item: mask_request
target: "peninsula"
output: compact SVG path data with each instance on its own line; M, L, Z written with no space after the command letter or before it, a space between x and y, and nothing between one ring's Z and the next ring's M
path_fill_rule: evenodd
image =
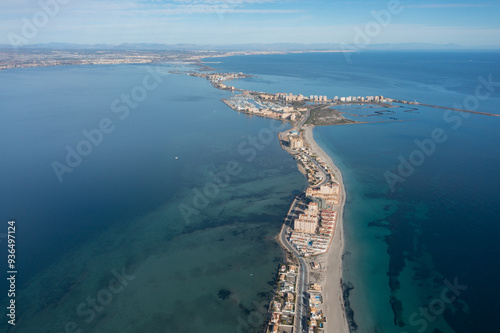
M347 289L342 282L342 261L344 244L343 231L343 215L346 195L342 174L332 160L315 141L313 135L313 128L317 126L366 123L346 118L344 115L360 117L380 116L385 113L394 114L391 108L405 108L404 112L416 113L418 105L493 116L499 115L460 109L442 107L378 96L352 96L327 98L327 96L315 95L306 96L289 93L271 93L239 89L229 83L230 80L246 78L251 76L241 73L197 72L187 72L188 75L208 79L215 88L232 92L236 94L221 100L233 110L251 115L289 122L293 128L278 134L281 147L293 156L297 162L299 170L306 176L309 184L305 192L295 198L287 214L277 240L287 254L287 262L279 267L277 279L277 288L269 307L269 320L265 328L264 333L293 332L348 332L352 322L350 311L344 307L344 294ZM348 105L354 106L349 110L373 108L377 110L384 109L367 115L351 114L344 109ZM388 121L404 121L390 116ZM341 112L339 106L345 107Z
M306 96L281 93L275 94L237 89L228 83L230 80L249 77L242 73L216 73L188 72L190 76L201 77L210 81L215 88L240 93L223 100L228 106L237 111L253 115L290 122L293 127L286 131L279 133L280 146L297 160L299 170L307 177L309 185L305 192L294 199L277 239L287 254L288 262L280 266L277 281L277 289L269 308L269 320L264 332L348 332L348 324L344 308L342 282L343 226L343 210L345 202L345 191L341 173L330 158L315 142L312 131L317 122L324 124L346 124L357 123L344 117L337 111L329 108L336 103L345 103L346 97L330 99L326 96ZM381 96L367 96L362 99L375 103L390 103ZM329 117L317 116L315 121L311 121L312 115L326 111L328 109Z

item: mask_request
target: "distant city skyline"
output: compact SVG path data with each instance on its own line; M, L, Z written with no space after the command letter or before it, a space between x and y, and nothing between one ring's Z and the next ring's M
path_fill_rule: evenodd
M334 1L316 0L305 2L282 0L176 0L172 1L148 0L110 1L96 0L2 0L0 7L0 44L22 45L45 43L120 44L124 43L195 44L216 44L221 45L255 43L327 43L352 45L356 49L368 44L407 43L456 44L468 47L500 47L500 1L490 0L444 0L437 4L430 1L403 0L375 1Z

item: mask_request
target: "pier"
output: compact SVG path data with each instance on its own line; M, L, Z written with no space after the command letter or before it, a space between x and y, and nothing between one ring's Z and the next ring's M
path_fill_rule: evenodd
M451 110L461 112L465 112L470 113L483 115L490 116L500 116L500 114L496 114L483 112L477 111L468 110L456 108L447 107L432 105L422 103L414 102L412 103L408 103L410 104L419 105L436 108Z

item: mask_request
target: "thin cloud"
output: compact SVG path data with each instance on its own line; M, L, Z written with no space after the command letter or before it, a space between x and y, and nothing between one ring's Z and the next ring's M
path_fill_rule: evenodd
M479 7L487 7L494 6L498 5L498 3L492 4L484 4L472 3L468 3L466 4L421 4L405 5L406 8L458 8Z
M274 3L283 2L279 0L174 0L174 2L178 2L194 4L238 4L242 5L249 4L257 4L270 3Z
M181 0L175 0L177 1L166 3L159 2L129 1L121 3L117 2L112 2L90 1L73 9L74 12L81 14L88 13L89 15L97 13L103 14L108 13L114 15L118 14L127 16L140 15L152 15L152 16L188 14L210 14L223 12L225 14L289 14L301 12L303 10L291 9L282 9L256 8L249 5L278 2L274 0Z
M215 14L219 13L230 14L291 14L303 12L302 10L290 9L263 9L241 8L225 6L207 5L182 5L180 6L173 6L166 8L159 8L155 9L147 8L112 8L100 8L98 16L108 15L113 16L126 16L128 17L148 15L152 17L197 14ZM96 8L88 7L84 9L76 9L72 11L81 15L91 15L96 18Z

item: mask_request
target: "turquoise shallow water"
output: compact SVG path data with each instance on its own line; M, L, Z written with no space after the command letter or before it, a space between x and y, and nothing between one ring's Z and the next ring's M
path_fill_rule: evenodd
M490 135L495 135L494 128L484 124L485 119L475 116L470 119L463 132L455 132L443 122L435 124L446 130L450 140L438 146L435 152L403 183L398 183L396 192L391 192L384 176L387 170L395 170L398 165L398 156L408 157L415 149L415 138L425 140L435 125L415 122L361 125L353 127L317 128L314 133L320 144L340 160L348 191L348 201L346 207L346 254L344 278L354 285L350 298L355 320L360 330L373 329L391 332L416 332L421 329L438 329L442 332L460 332L471 331L469 325L483 324L485 328L495 326L495 320L482 310L482 304L493 305L490 289L478 281L484 281L496 270L494 241L489 235L496 233L498 210L494 203L498 152L491 144ZM439 304L443 290L454 280L466 288L455 301L445 307L443 313L437 308L427 321L419 309L429 308L431 304ZM481 163L478 170L467 162L470 158ZM489 129L489 135L478 134ZM475 145L467 146L470 141L475 141ZM365 144L368 136L371 144ZM393 143L396 137L399 144Z

